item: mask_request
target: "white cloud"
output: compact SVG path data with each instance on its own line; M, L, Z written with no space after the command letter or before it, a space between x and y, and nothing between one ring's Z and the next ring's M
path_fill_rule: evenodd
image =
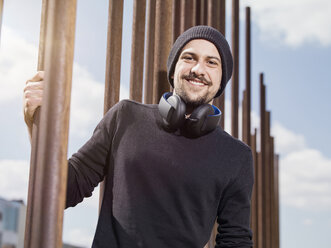
M18 99L21 101L23 94L23 90L25 83L33 74L36 70L37 62L38 51L37 47L27 42L23 39L15 32L9 28L3 26L1 31L2 31L0 55L0 104L14 99Z
M294 47L299 46L305 43L313 42L317 42L322 45L326 46L331 44L331 30L328 25L331 21L331 2L327 0L281 0L277 1L267 0L253 0L245 2L252 7L252 19L257 25L261 31L263 38L269 41L273 41L277 40Z
M318 151L313 149L304 148L290 153L280 160L280 191L282 199L281 200L283 204L299 208L310 210L329 210L331 207L331 159L324 156Z
M29 162L24 160L0 160L0 196L5 198L9 200L18 199L22 199L26 204L27 200L28 181L29 173Z
M307 218L303 220L303 225L307 226L311 226L313 224L313 220L309 218Z

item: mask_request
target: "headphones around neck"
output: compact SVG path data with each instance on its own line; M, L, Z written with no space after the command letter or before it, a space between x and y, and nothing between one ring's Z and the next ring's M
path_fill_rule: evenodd
M184 133L190 137L199 137L208 133L214 130L218 125L220 121L221 116L221 112L216 106L208 104L203 104L194 109L189 118L185 118L186 110L186 105L184 101L177 95L173 95L170 91L166 93L164 93L160 100L158 107L163 120L164 126L168 129L175 131L180 128Z

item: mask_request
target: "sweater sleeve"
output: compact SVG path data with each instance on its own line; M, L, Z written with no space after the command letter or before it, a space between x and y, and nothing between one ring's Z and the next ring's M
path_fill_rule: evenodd
M94 189L103 179L107 172L107 161L111 148L111 143L117 124L117 117L121 103L118 103L109 110L97 126L94 131L92 136L68 161L67 197L66 198L66 208L75 206L82 201L84 197L90 197Z
M238 174L230 183L226 189L219 205L217 221L219 225L218 229L218 233L216 237L216 248L248 248L253 247L252 238L252 233L250 229L250 209L252 189L254 180L253 175L253 164L251 151L247 152L247 149L245 154L240 161L241 167Z

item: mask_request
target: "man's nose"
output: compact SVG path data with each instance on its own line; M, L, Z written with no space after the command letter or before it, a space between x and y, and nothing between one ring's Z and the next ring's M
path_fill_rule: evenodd
M204 63L198 62L192 67L191 72L196 74L197 75L205 75L205 66L202 64Z

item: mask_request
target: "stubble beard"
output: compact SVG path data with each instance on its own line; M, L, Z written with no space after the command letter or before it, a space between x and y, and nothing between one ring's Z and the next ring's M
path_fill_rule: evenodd
M182 100L186 103L186 107L189 109L194 109L203 104L208 103L212 100L213 100L213 97L208 97L208 92L205 94L201 96L196 99L191 99L189 95L185 90L183 85L186 83L185 80L194 79L196 78L203 81L208 85L210 85L213 83L203 78L205 77L199 77L194 74L195 73L191 73L188 75L183 75L181 78L182 82L179 87L175 89L176 94L180 96Z

